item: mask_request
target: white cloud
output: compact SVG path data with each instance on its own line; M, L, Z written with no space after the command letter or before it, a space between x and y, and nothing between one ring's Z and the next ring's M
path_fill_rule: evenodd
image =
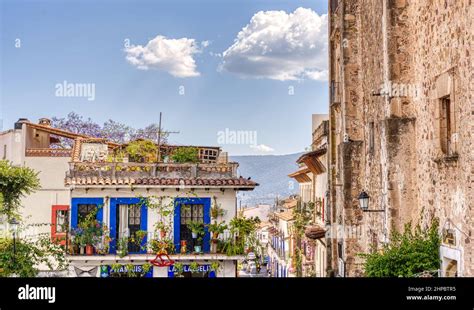
M305 74L308 78L315 80L322 81L327 81L329 73L328 70L323 70L321 71L306 71Z
M167 72L173 76L182 78L199 76L200 74L197 70L195 60L192 55L202 52L199 45L194 39L183 38L177 39L169 39L164 36L158 35L147 43L145 46L139 45L135 45L125 48L126 56L126 60L131 64L142 70L154 69ZM203 48L209 45L209 41L201 41L201 47Z
M295 80L307 78L318 80L327 80L327 14L319 15L312 10L300 7L293 12L288 14L283 11L261 11L255 14L250 21L238 34L233 45L223 52L223 60L219 67L219 71L226 71L244 78L248 77L255 78L265 78L277 80Z
M251 148L261 152L267 153L275 151L274 149L268 146L263 144L258 144L260 145L252 145L250 146Z

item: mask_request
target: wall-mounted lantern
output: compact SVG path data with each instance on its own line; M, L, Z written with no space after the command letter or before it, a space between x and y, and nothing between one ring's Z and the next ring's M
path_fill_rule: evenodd
M384 209L370 210L369 209L369 201L370 197L366 191L365 193L364 189L359 195L358 198L361 210L364 212L382 212L386 211Z

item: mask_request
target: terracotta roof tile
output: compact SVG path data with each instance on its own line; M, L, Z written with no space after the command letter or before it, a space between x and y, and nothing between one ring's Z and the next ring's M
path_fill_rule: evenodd
M200 179L202 178L192 179L164 178L140 178L136 179L127 177L123 178L119 178L99 177L93 176L95 177L68 177L64 180L66 185L138 185L171 186L178 186L182 184L188 186L207 186L211 187L220 186L228 186L237 187L241 186L246 187L254 187L259 185L255 182L244 178Z

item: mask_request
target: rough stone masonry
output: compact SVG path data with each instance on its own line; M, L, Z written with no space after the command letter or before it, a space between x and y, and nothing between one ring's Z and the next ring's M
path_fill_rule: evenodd
M420 223L425 228L435 216L440 220L440 235L444 241L440 249L441 273L446 276L474 276L474 128L474 84L472 59L474 36L474 6L471 0L381 0L329 1L329 49L331 94L330 99L330 154L329 187L332 224L347 227L359 227L361 232L359 236L347 236L342 233L332 236L328 271L344 276L363 276L363 260L356 254L369 251L373 246L378 247L389 240L393 230L401 231L406 222ZM370 196L370 209L383 209L385 212L361 212L357 196L364 189Z

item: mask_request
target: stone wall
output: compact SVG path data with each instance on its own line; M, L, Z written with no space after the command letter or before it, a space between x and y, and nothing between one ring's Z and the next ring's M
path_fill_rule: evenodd
M337 144L329 147L332 167L329 175L333 224L339 224L338 219L343 215L345 225L361 226L362 236L357 240L347 240L344 244L347 275L360 275L361 271L353 256L356 251L367 251L388 241L393 230L401 230L404 224L410 221L426 226L435 217L439 218L441 227L455 229L457 243L450 247L460 252L459 275L474 276L474 247L472 238L474 226L474 170L473 166L474 152L474 125L472 56L474 8L470 0L456 1L352 0L339 2L337 11L330 13L330 79L340 84L342 99L339 105L331 103L330 143ZM440 96L447 96L451 101L452 154L444 154L441 147ZM370 209L384 209L386 212L357 214L356 210L358 193L363 190L370 194ZM345 143L360 143L355 156L347 156L347 147L338 147ZM332 256L338 254L333 241ZM332 268L337 269L337 265L332 258ZM342 54L342 61L337 58Z

